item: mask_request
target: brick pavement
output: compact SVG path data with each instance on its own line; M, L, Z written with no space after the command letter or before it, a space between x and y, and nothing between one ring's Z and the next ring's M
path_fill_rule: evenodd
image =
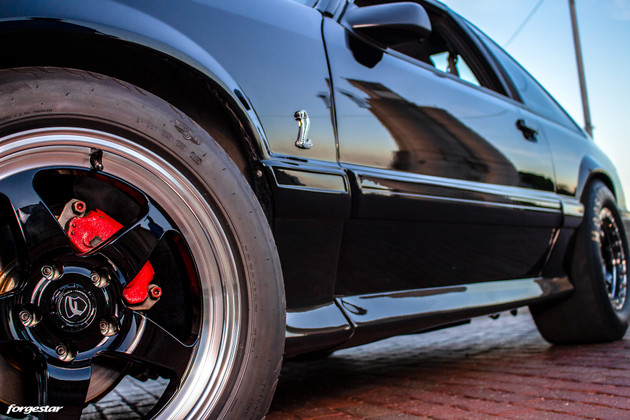
M486 318L476 319L469 325L418 335L403 336L356 348L339 351L325 359L313 361L287 361L283 368L277 392L267 420L316 419L320 420L365 419L487 419L498 418L521 419L564 419L569 418L630 419L630 334L623 340L609 344L563 347L551 346L540 337L527 311L521 311L516 318L504 313L497 321ZM158 381L140 382L127 379L100 403L86 408L82 417L89 420L137 418L155 402L163 384Z
M607 419L630 419L630 333L620 342L597 345L569 346L551 346L540 337L527 310L521 310L516 318L504 313L497 321L487 318L476 319L469 325L418 335L398 337L361 347L337 352L327 359L311 362L286 362L268 420L289 419L414 419L421 418L444 419L489 419L493 418L530 419L596 418Z

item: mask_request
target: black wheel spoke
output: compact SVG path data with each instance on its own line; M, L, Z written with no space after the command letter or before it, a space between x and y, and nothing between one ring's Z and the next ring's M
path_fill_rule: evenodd
M64 407L56 412L40 413L38 418L51 420L56 419L79 419L84 406L89 386L91 375L91 366L86 366L77 368L63 367L58 366L51 363L44 363L41 370L38 373L38 379L39 405L51 407Z
M101 251L104 254L109 258L116 261L124 279L128 282L133 279L148 260L152 253L166 233L175 230L162 214L161 211L151 204L149 204L146 216L132 227L114 238L111 242L105 244Z
M33 186L33 178L37 171L31 170L10 177L0 182L0 192L9 200L15 215L15 222L10 221L18 252L18 263L22 272L29 269L30 265L36 261L42 254L52 249L60 248L69 245L69 241L65 233L55 217L43 202Z
M151 364L167 370L179 381L185 371L195 345L187 346L153 321L141 314L133 312L133 325L122 345L118 348L118 353L124 357L128 357L138 362Z

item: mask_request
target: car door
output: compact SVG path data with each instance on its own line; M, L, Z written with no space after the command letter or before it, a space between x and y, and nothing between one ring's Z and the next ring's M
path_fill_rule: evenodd
M556 172L557 191L565 207L575 207L579 198L578 183L584 177L584 173L580 173L581 167L586 156L595 161L591 165L601 167L614 174L613 166L608 159L598 148L594 147L592 141L532 76L528 73L503 50L475 27L469 26L475 35L482 40L505 73L516 94L515 98L521 107L526 119L539 127L546 137L550 147Z
M501 79L455 20L437 6L423 3L431 21L432 33L421 41L415 39L392 48L379 47L379 41L360 34L349 25L347 17L354 9L376 3L363 0L349 5L341 19L325 19L323 31L330 63L339 146L339 159L352 181L352 216L345 225L336 290L341 296L533 277L539 274L549 249L551 239L561 220L560 202L555 195L553 167L547 144L540 136L529 136L516 126L523 118L520 109L506 98L507 90Z

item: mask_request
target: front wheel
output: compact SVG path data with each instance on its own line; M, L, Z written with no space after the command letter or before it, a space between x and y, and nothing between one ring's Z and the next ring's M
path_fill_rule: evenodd
M195 418L262 418L268 409L278 376L284 340L284 302L281 269L269 227L256 198L233 162L208 133L166 102L136 87L108 77L82 71L52 68L0 70L0 173L0 404L3 415L14 404L12 415L23 416L14 407L35 406L64 407L39 416L44 418L77 419L87 404L99 401L127 377L164 383L153 407L137 406L136 415L172 419Z
M628 245L623 223L613 195L606 185L599 181L593 181L587 188L584 198L585 213L583 221L575 235L574 249L570 266L570 277L575 289L572 295L565 300L532 306L531 311L537 326L542 335L547 341L557 344L584 343L613 341L622 338L627 330L630 313L630 296L628 296Z

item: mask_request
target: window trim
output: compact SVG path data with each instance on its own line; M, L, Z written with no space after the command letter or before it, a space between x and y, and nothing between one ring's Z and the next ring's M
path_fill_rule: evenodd
M519 103L523 103L518 92L506 71L495 56L492 53L487 46L479 37L475 32L473 28L482 33L484 33L474 25L459 15L451 11L451 14L454 19L458 21L459 26L467 33L468 37L475 45L490 67L497 82L502 86L503 92L497 92L503 96L511 99Z
M458 53L464 60L477 79L481 87L500 94L505 95L505 87L496 73L485 52L477 44L475 40L452 12L452 11L436 7L433 4L420 0L420 2L429 12L438 18L437 26L443 28L442 35L451 46L456 49Z
M583 135L588 136L585 132L570 115L545 88L537 79L533 76L516 60L496 42L486 35L477 27L464 19L470 30L485 48L492 59L500 69L501 73L508 84L512 93L512 98L519 106L537 116L555 124ZM507 58L513 62L522 73L529 78L528 83L533 83L533 87L541 90L551 102L566 118L571 123L571 127L551 117L540 112L527 104L517 88L515 82L499 59L479 37L475 30L482 34L491 42L505 54Z

